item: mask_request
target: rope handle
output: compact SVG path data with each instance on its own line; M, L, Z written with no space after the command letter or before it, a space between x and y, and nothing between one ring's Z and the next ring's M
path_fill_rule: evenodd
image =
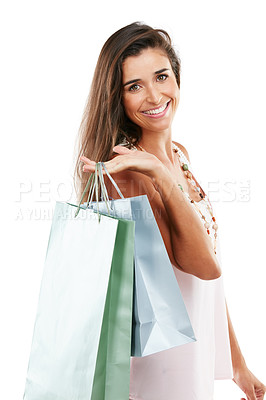
M100 185L101 191L101 201L105 201L109 216L110 214L110 201L108 193L104 181L102 168L104 169L107 176L115 188L121 198L125 198L124 197L118 186L107 170L104 162L97 162L95 166L95 172L90 174L90 175L84 190L77 208L74 218L77 216L81 207L80 206L86 193L89 187L89 193L86 208L91 206L93 196L96 190L96 195L97 211L99 222L100 222L99 206L98 189L98 185ZM99 172L99 177L98 175Z

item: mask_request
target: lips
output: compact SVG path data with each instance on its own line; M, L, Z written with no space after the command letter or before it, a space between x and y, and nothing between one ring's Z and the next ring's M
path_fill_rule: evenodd
M171 100L169 100L169 101L161 106L154 109L153 109L142 111L142 114L146 117L144 118L155 119L160 119L164 117L167 114L170 107L169 105L171 102Z
M153 109L142 111L143 114L150 115L157 115L163 113L167 107L170 102L170 99L168 102L159 107Z

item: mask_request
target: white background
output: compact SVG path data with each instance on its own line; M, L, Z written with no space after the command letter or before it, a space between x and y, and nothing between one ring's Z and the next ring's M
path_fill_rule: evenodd
M264 2L259 0L187 1L136 1L131 2L113 1L108 2L55 0L15 1L10 0L1 6L0 34L3 43L1 53L1 235L1 335L0 348L1 376L0 397L6 400L22 400L44 260L50 229L52 213L56 200L76 202L72 184L74 148L76 137L98 54L105 41L114 31L134 21L143 21L152 26L166 29L171 35L182 62L181 97L173 128L173 139L187 147L196 176L211 198L219 225L226 296L236 334L248 366L259 379L266 383L265 362L265 203L266 199L265 178L265 96L266 90L265 25ZM241 393L233 381L215 382L215 399L240 399Z

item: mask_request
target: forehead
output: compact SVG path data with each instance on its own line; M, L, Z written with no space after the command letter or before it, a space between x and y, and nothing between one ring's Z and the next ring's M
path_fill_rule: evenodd
M148 73L152 73L163 68L171 68L170 62L166 54L162 49L156 48L148 48L141 51L142 52L135 56L130 56L126 58L122 65L123 75L124 79L132 77L134 78L136 74L140 73L144 74Z

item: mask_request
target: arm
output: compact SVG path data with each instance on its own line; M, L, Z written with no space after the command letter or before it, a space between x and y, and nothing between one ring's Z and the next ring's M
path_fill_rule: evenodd
M265 385L259 381L247 367L246 363L240 349L233 327L228 308L227 304L226 302L226 306L228 322L229 334L231 351L233 371L234 376L233 380L247 396L248 400L256 400L258 399L263 400L266 389Z
M219 264L213 250L212 243L195 210L184 197L176 181L167 168L163 166L154 173L152 179L154 185L160 196L168 217L170 234L174 257L176 261L182 268L185 272L190 273L202 279L217 279L221 274Z
M150 153L129 150L122 146L115 146L115 152L119 154L104 164L117 183L125 197L129 197L147 194L171 261L176 267L186 272L205 280L214 279L220 276L221 273L218 261L214 253L211 240L206 231L195 209L191 206L178 186L176 179L159 159ZM95 162L85 158L81 159L85 164L84 171L95 171ZM119 198L111 187L107 187L109 194L114 198Z
M240 349L233 327L229 313L228 307L226 301L226 309L228 322L229 336L230 340L230 344L232 360L233 372L235 373L238 369L245 368L246 364L243 356Z

